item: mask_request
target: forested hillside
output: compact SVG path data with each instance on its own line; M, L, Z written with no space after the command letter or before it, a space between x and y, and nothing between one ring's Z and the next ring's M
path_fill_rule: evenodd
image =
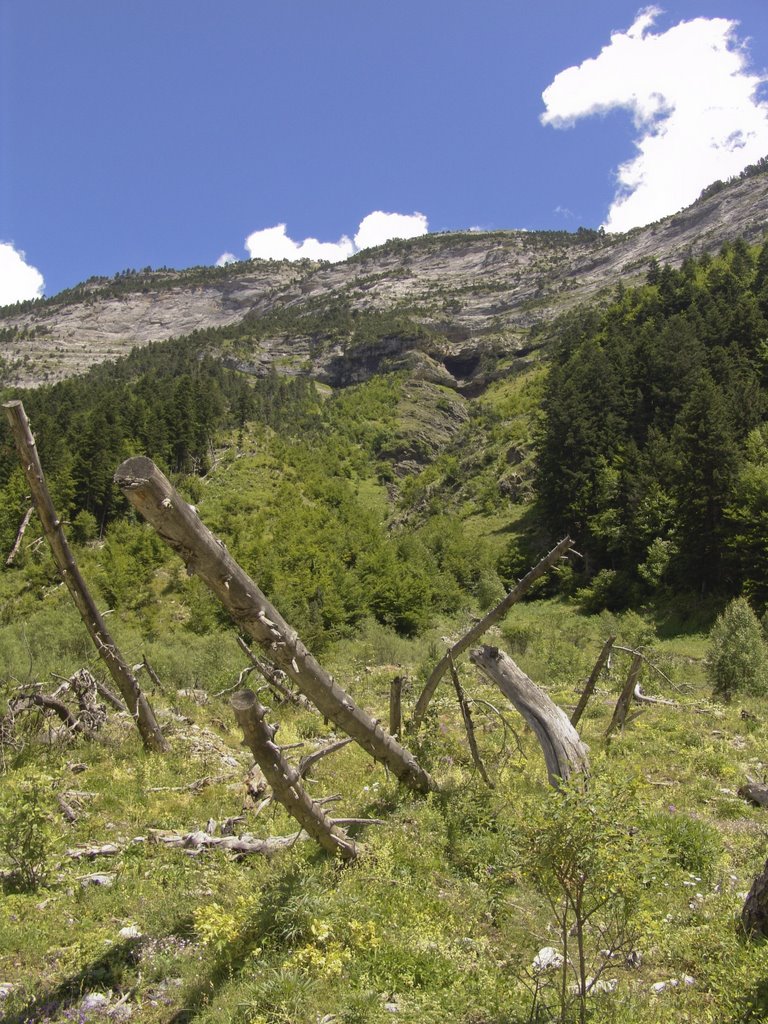
M147 346L71 379L2 397L24 400L55 504L83 575L156 714L170 751L143 751L132 716L103 697L111 678L67 595L36 516L16 538L31 503L29 486L5 423L0 443L0 551L14 556L0 573L0 824L0 999L9 1024L136 1020L153 1024L379 1024L392 1018L420 1024L755 1022L765 1019L768 947L740 925L745 896L765 859L765 734L768 651L759 619L768 600L767 245L734 241L712 256L644 268L645 283L612 290L529 331L527 354L434 358L434 334L409 309L356 311L348 302L317 301ZM382 737L387 722L432 781L429 793L409 790L362 745L340 745L344 732L291 689L310 660L275 619L260 616L266 638L248 655L228 614L201 580L193 551L175 552L138 516L113 477L120 462L139 453L151 457L285 619ZM308 840L243 743L229 697L246 686L266 705L270 744L290 761L284 777L332 815L356 848L346 867ZM586 748L569 784L551 787L540 726L480 667L504 653L575 723ZM341 386L247 364L263 340L300 330L318 352L356 352ZM574 543L480 639L484 651L456 657L416 729L413 711L439 660L567 533ZM574 713L589 677L594 689L585 710Z

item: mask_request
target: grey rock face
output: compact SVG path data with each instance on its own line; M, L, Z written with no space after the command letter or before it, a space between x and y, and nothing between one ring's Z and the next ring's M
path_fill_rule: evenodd
M5 384L32 386L61 379L147 343L187 335L196 330L232 325L280 311L296 317L342 302L353 317L373 312L403 312L428 329L424 338L380 337L369 345L355 345L352 338L337 338L318 348L317 338L297 327L276 331L226 355L230 365L260 375L275 365L281 373L306 374L336 386L364 380L380 370L403 368L424 379L470 390L484 381L483 361L524 357L536 343L530 329L584 300L594 297L623 281L629 285L643 278L650 258L677 266L687 257L716 252L724 242L743 237L752 242L763 237L768 219L768 174L737 182L671 217L623 235L510 231L430 235L367 250L339 264L250 261L223 270L159 271L137 276L134 284L100 280L80 287L73 301L53 300L1 318L0 371Z

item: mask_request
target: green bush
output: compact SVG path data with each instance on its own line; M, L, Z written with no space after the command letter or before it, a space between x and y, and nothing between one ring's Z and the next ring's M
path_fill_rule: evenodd
M48 875L51 832L50 819L44 793L45 784L51 782L45 776L34 774L7 795L5 805L0 813L0 850L11 867L11 880L20 890L33 890L44 883Z
M768 694L768 651L760 623L747 601L742 597L732 601L718 618L710 633L710 644L705 663L707 674L716 695L728 701L737 691L759 696Z

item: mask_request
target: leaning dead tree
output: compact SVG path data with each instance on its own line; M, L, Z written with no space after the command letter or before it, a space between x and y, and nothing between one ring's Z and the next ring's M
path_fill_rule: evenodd
M551 785L557 788L561 781L567 781L572 774L587 775L589 770L588 751L567 716L516 664L509 656L495 647L485 645L473 650L469 659L484 672L501 690L522 716L535 733L542 748Z
M145 457L135 457L124 462L117 470L114 479L129 501L155 529L159 535L184 561L189 572L198 575L220 601L237 624L247 631L273 662L289 676L320 712L350 736L365 750L390 769L401 782L418 791L425 792L437 788L429 774L420 766L415 757L355 703L308 651L293 628L287 623L224 546L200 520L195 510L182 498L152 461Z
M508 610L528 592L533 584L558 562L569 549L573 547L573 542L569 537L565 537L492 609L449 649L433 670L416 704L411 724L414 731L419 730L430 702L441 680L450 667L451 659L455 659L483 636L492 625L501 620Z
M11 401L3 405L12 432L22 467L31 490L35 507L58 570L69 591L89 634L120 692L128 710L135 720L145 748L154 751L163 752L169 749L152 710L135 677L110 634L75 561L51 498L23 404L19 401Z
M250 749L270 786L275 799L282 804L303 829L328 852L345 860L353 860L357 853L356 844L341 829L337 827L321 806L308 795L302 784L300 771L286 761L278 744L273 741L278 727L265 722L266 709L251 690L241 690L229 699L237 721L243 732L245 745Z
M616 638L616 635L610 635L603 647L592 671L585 685L578 703L570 720L572 725L576 727L596 686L597 681L603 668L609 660Z

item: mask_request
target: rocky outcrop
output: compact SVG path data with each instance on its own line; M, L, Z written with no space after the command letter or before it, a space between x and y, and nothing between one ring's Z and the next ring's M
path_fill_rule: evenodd
M115 295L115 281L98 282L77 288L69 301L48 300L21 314L9 310L0 321L0 364L5 383L27 386L63 378L140 345L206 328L226 326L280 312L287 324L266 338L244 328L243 344L227 355L230 363L260 374L275 366L285 373L309 373L334 385L353 383L383 369L404 367L430 379L469 389L481 382L489 362L522 356L531 349L530 329L579 302L595 297L620 282L632 283L643 277L650 258L676 265L688 256L717 251L724 242L743 236L750 242L762 238L768 221L768 173L734 182L674 216L626 234L503 231L433 234L364 251L340 264L251 261L218 270L212 268L139 274ZM353 345L353 338L336 337L318 347L316 335L302 330L301 319L309 312L341 304L355 317L389 311L404 311L428 330L419 341L384 335L368 345Z

